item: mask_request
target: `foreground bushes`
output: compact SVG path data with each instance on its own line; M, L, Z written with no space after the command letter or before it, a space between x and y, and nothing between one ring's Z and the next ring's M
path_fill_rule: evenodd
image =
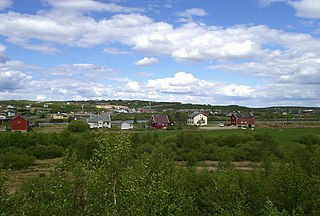
M138 156L133 154L133 147L128 136L119 134L97 136L93 141L95 148L88 160L81 155L82 148L70 150L64 161L54 167L50 174L44 177L31 180L17 193L9 196L6 191L5 179L0 176L0 207L4 215L146 215L197 215L201 216L216 215L320 215L320 175L319 171L320 157L320 147L315 145L311 151L306 147L299 153L309 155L310 163L306 164L301 160L294 157L278 158L273 155L264 155L260 166L249 172L238 171L231 166L227 168L221 167L216 172L203 171L199 172L194 168L179 167L164 147L160 145L154 146L150 153L144 153Z

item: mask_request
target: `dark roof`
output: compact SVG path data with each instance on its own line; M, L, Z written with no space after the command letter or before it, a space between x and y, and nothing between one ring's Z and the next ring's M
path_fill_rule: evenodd
M151 121L155 123L165 124L169 124L170 122L167 115L161 114L155 114L153 115L152 116L152 117Z
M254 118L254 115L251 113L233 113L234 116L239 119L240 118Z
M106 122L111 122L110 114L107 114L103 115L90 115L90 118L88 119L88 123L93 123L101 121Z
M189 113L188 117L192 117L192 118L200 114L205 115L203 113L195 112L190 114Z

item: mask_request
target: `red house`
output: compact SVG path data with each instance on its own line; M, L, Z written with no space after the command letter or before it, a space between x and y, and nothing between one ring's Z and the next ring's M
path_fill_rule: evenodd
M22 132L27 132L29 127L29 123L28 119L24 117L19 114L19 115L15 117L15 118L11 120L11 131L13 132L17 131Z
M168 116L163 114L154 114L153 116L152 114L151 121L151 127L154 128L161 129L159 128L164 128L164 129L170 125L170 122Z
M252 113L232 113L231 118L231 125L238 126L246 126L250 127L250 128L255 126L255 119Z

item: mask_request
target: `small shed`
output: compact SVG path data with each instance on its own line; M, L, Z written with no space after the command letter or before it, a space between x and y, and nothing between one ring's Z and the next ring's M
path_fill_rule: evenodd
M121 122L120 125L120 129L123 130L128 130L133 129L133 125L131 123L124 121L125 122Z
M18 131L19 132L27 132L29 128L29 120L25 117L24 117L19 114L15 118L11 120L11 131L14 132Z

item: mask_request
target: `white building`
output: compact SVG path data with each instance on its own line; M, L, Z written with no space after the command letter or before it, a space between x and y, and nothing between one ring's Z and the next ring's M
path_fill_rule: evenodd
M201 113L200 113L194 112L196 113L193 113L189 115L188 114L187 121L187 125L202 126L206 126L207 124L207 116Z
M120 125L120 129L123 130L128 130L133 129L133 125L131 123L124 121L125 122L121 122Z
M90 115L90 117L87 121L91 129L92 128L111 128L111 119L110 114L106 114L104 115Z

